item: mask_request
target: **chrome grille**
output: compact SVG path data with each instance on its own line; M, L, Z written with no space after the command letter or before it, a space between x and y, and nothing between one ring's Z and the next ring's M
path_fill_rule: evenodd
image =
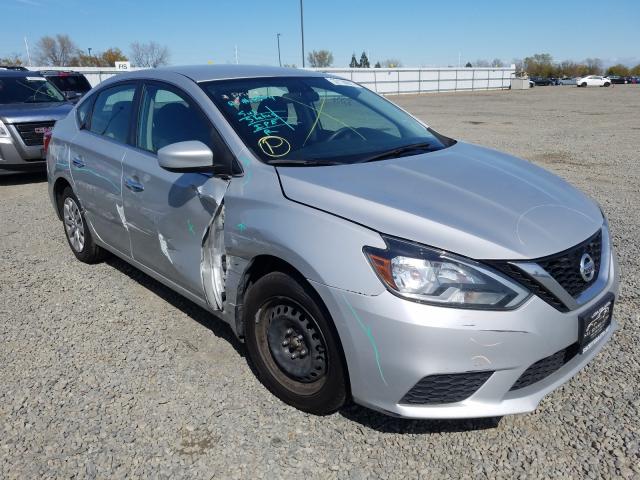
M55 121L48 121L46 122L39 122L17 123L14 126L20 135L26 146L43 146L44 129L48 129L53 128Z

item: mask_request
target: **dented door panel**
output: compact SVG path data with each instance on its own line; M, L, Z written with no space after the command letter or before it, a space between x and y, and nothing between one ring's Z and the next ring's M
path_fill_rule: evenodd
M163 169L158 165L156 156L147 152L136 150L128 154L123 165L123 175L125 186L128 178L139 188L123 188L124 212L131 238L133 258L159 274L171 280L201 298L205 298L201 271L202 257L202 246L210 226L222 202L229 181L200 173L174 173Z

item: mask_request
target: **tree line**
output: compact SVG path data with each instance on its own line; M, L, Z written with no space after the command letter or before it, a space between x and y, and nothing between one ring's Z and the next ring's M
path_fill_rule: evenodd
M547 53L537 54L521 59L514 59L512 63L516 65L516 71L519 76L526 74L533 76L561 78L566 77L574 77L590 75L640 76L640 63L632 68L622 64L617 64L604 69L602 60L598 58L588 58L581 62L567 60L560 62L555 62L552 56ZM334 60L332 52L325 50L315 50L308 52L307 59L309 66L319 68L331 67ZM500 59L496 58L491 61L479 59L474 62L466 62L465 68L504 68L506 63ZM353 52L349 65L352 68L371 68L367 54L363 51L359 60ZM401 60L391 58L380 62L376 62L373 68L397 68L402 67Z
M567 77L571 78L588 75L608 75L631 76L640 76L640 64L633 67L629 67L621 64L614 65L604 69L602 60L598 58L588 58L581 62L577 62L570 60L566 60L559 62L555 62L552 56L546 52L541 54L535 54L522 60L514 60L517 73L526 73L531 76L550 77L560 78Z
M33 57L34 62L39 66L84 67L115 67L115 62L124 61L130 61L134 67L156 67L169 64L170 53L168 48L154 41L144 43L134 42L130 45L129 56L125 55L120 48L113 47L92 54L91 49L84 50L79 48L75 42L67 34L58 34L54 36L43 36L36 42ZM21 66L25 64L24 56L18 54L13 54L0 59L0 64Z
M332 52L325 50L314 50L307 53L307 61L310 67L321 68L331 67L333 63L334 59ZM363 51L358 62L355 53L353 53L349 67L354 68L372 68L366 52ZM382 68L383 66L389 68L397 68L402 66L400 60L391 58L383 61L377 61L374 66L374 68Z

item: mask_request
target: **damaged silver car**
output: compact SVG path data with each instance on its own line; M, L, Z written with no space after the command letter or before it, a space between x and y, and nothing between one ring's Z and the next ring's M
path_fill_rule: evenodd
M218 316L246 343L248 356L264 385L286 403L315 414L332 413L349 400L392 415L415 418L449 418L495 416L534 410L540 400L583 368L609 340L616 325L612 315L619 278L606 219L596 203L559 178L527 161L443 136L382 97L350 81L324 73L277 68L227 65L154 69L114 76L83 98L67 118L56 123L47 157L50 197L75 257L86 263L98 262L109 251Z

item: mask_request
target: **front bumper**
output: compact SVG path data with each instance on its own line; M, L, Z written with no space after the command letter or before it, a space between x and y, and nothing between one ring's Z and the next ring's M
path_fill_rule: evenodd
M512 386L532 364L576 343L578 339L578 317L610 292L616 294L618 289L618 268L612 253L609 278L602 291L588 303L568 313L561 313L534 295L518 309L511 311L466 310L431 306L403 300L386 291L379 296L367 296L311 282L323 299L332 315L342 342L349 373L353 398L358 403L392 415L411 418L467 418L497 416L533 411L545 395L564 383L584 367L600 350L609 339L618 324L614 321L596 345L583 354L578 354L553 373L539 381L521 389L511 390ZM478 371L493 371L488 380L469 397L455 403L420 405L402 403L403 397L425 376Z
M27 146L22 141L15 138L3 138L0 138L0 171L5 171L18 172L39 170L44 171L46 167L42 145L34 146ZM8 126L13 137L17 136L17 132L12 125Z

